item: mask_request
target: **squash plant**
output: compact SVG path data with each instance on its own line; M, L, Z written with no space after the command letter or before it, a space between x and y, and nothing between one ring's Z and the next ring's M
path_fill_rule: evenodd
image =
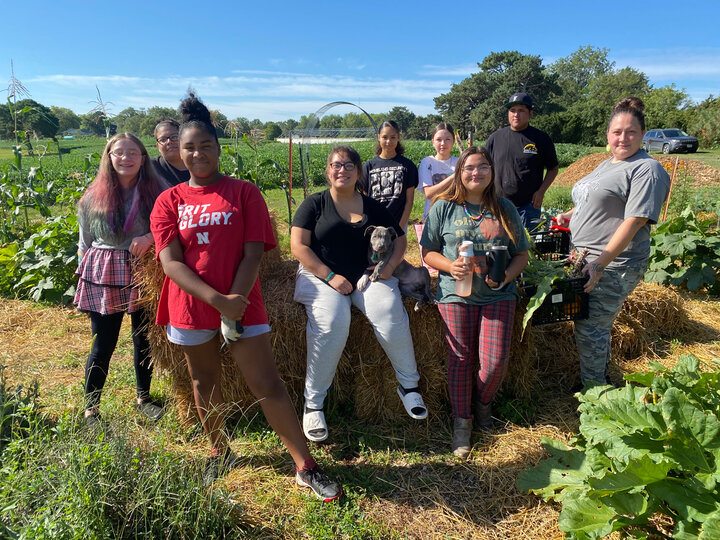
M567 444L544 437L542 443L550 457L519 475L518 488L563 503L558 525L568 539L597 539L619 530L631 538L671 538L666 533L655 528L650 518L658 513L670 517L674 524L672 538L705 540L720 538L720 377L718 360L714 372L700 372L698 358L686 354L671 370L653 362L650 372L624 375L628 382L624 388L601 385L591 386L579 394L580 433Z
M684 286L693 291L705 286L714 295L720 294L720 280L718 276L720 269L720 236L710 233L714 219L700 220L688 206L679 216L659 224L651 237L650 257L648 270L645 275L645 280L671 285Z

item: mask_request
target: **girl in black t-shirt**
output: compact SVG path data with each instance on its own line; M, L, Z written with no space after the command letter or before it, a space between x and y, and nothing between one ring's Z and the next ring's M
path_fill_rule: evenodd
M364 164L363 171L363 176L361 180L363 192L372 198L381 202L398 222L402 229L406 230L413 203L415 189L418 185L418 170L414 163L403 155L405 149L400 142L400 128L393 120L382 122L377 138L378 142L375 149L376 156Z
M397 279L391 275L401 261L407 245L406 236L396 221L381 204L359 192L358 185L361 175L361 161L358 152L347 146L335 147L329 156L326 172L330 186L328 190L311 195L300 206L293 220L291 232L291 251L300 263L298 271L294 299L305 305L308 317L307 332L307 368L304 393L305 399L303 426L306 437L314 442L327 439L328 431L322 408L350 330L351 306L355 306L366 315L395 370L399 384L398 393L409 415L416 419L425 419L427 412L418 388L419 377L409 327L409 319L402 302ZM392 257L381 273L378 281L373 282L363 291L356 290L355 284L367 267L369 235L365 234L371 226L393 227L398 235Z

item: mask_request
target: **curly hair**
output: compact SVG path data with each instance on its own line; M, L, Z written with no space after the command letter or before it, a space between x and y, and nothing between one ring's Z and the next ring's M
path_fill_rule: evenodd
M180 137L184 131L190 128L197 128L203 130L209 134L219 143L216 128L212 121L212 117L209 110L206 106L193 92L189 92L188 97L183 100L180 105L179 110L182 120L179 130Z

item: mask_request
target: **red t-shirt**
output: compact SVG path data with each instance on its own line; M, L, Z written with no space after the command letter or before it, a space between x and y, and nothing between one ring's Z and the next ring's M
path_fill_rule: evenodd
M264 242L266 251L274 248L276 244L266 204L259 190L254 184L225 176L219 182L205 187L191 187L184 182L164 192L158 197L151 214L151 228L155 241L157 256L176 236L182 245L185 264L209 285L222 294L228 294L243 254L244 242ZM188 329L213 329L220 327L220 314L215 308L183 291L166 276L159 301L156 324ZM262 299L259 280L256 280L248 298L250 303L245 312L242 322L246 326L269 323Z

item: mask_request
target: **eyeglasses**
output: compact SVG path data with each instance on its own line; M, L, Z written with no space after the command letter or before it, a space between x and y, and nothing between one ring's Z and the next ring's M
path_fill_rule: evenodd
M165 144L169 142L178 142L179 138L178 135L174 135L170 136L164 136L156 139L158 143L163 144Z
M110 152L111 155L118 158L126 157L133 160L139 159L142 155L142 153L134 150L127 151L115 150Z
M481 173L487 173L491 171L491 169L490 165L479 165L481 166L473 167L468 166L462 168L462 172L472 173L475 171L477 171Z
M335 171L339 171L344 168L345 170L349 172L355 170L356 166L354 163L350 162L343 162L345 163L337 162L332 162L334 163L330 163L330 167Z

